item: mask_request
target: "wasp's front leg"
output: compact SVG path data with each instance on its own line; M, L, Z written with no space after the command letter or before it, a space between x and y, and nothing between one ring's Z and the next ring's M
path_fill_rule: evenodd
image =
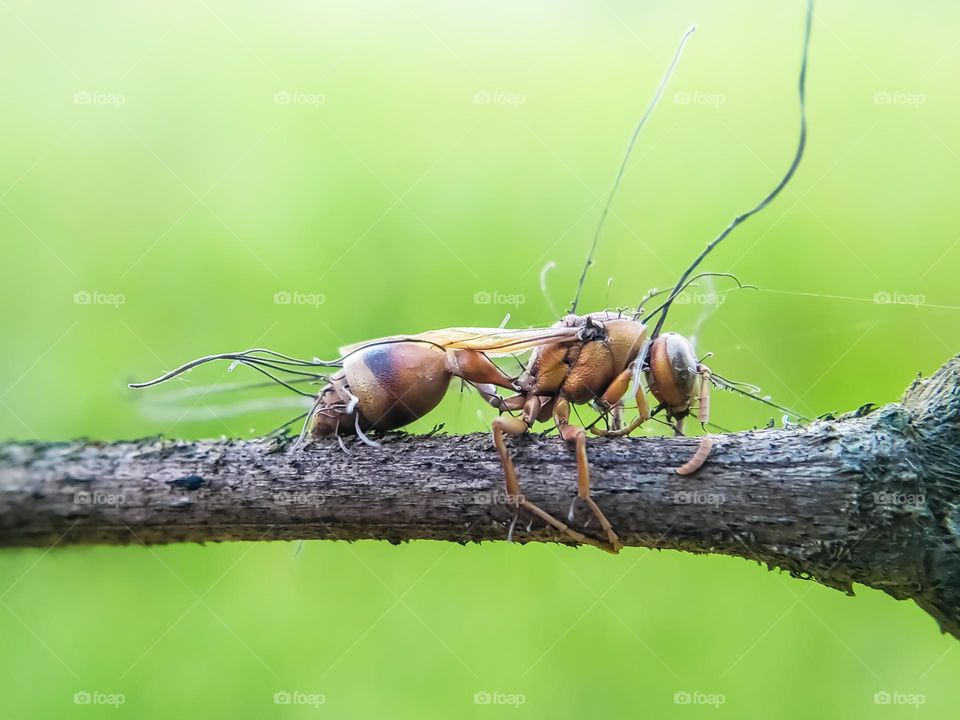
M578 497L586 503L598 520L608 539L610 552L617 553L623 545L607 519L590 495L589 467L586 452L586 433L584 428L569 424L569 402L563 398L559 398L555 403L554 415L561 437L567 442L574 444L576 453L578 477L577 481Z

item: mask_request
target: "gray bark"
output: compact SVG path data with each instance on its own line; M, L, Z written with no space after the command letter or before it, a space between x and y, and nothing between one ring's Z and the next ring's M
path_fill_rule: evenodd
M589 448L595 497L626 545L742 556L852 594L853 582L880 589L899 599L912 599L938 621L943 631L960 635L960 355L927 380L917 380L898 403L800 427L751 431L719 436L707 464L693 477L678 477L672 470L688 458L698 441L685 438L638 438L591 441ZM392 433L378 450L348 439L349 456L332 440L291 452L289 439L184 442L155 438L124 442L14 442L0 445L0 547L64 545L314 539L443 540L461 542L504 539L515 509L504 498L500 462L487 435L421 437ZM564 519L573 494L575 471L571 449L555 437L531 436L510 441L526 498ZM522 516L515 533L515 541L566 541L543 523ZM581 530L589 513L580 506L573 525Z

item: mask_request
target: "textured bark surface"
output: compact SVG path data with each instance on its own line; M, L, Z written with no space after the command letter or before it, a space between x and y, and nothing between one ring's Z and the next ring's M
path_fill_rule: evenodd
M914 382L900 403L786 430L762 430L718 436L709 461L696 475L682 479L671 470L687 459L698 441L684 438L638 438L592 441L589 445L595 498L627 545L743 556L850 593L855 582L883 590L898 599L911 599L936 618L944 630L960 638L960 355L928 379ZM434 539L461 542L504 539L514 512L504 497L499 459L487 434L454 437L389 436L380 450L348 440L349 456L333 441L291 451L289 440L183 442L155 438L126 442L9 443L0 446L0 546L46 546L85 543L119 544L294 539ZM575 471L571 449L556 438L531 437L510 441L526 497L564 519L573 494ZM528 530L522 517L515 534L516 541L565 541L539 520ZM580 527L589 514L580 506L573 526Z

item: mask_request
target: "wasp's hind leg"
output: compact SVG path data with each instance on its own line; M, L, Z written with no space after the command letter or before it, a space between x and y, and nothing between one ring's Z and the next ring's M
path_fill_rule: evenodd
M569 403L566 399L560 398L556 402L553 414L561 436L566 442L575 444L578 476L577 481L578 497L586 503L599 522L606 535L610 547L603 548L615 553L619 552L622 546L619 538L606 517L590 495L589 467L586 452L586 433L584 428L569 424Z
M507 494L510 501L516 504L517 508L523 508L529 511L579 544L587 544L606 549L604 545L593 539L574 530L536 505L526 500L521 491L514 466L503 435L520 436L526 433L530 426L525 418L527 415L538 415L540 404L539 398L533 397L526 401L525 414L524 418L505 415L498 416L492 423L492 433L495 446L499 453L504 473Z

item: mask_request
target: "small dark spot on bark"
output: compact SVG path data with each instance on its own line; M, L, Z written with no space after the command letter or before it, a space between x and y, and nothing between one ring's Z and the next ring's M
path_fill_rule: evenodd
M197 490L203 486L205 482L203 478L197 475L187 475L171 481L167 481L169 485L191 491Z

